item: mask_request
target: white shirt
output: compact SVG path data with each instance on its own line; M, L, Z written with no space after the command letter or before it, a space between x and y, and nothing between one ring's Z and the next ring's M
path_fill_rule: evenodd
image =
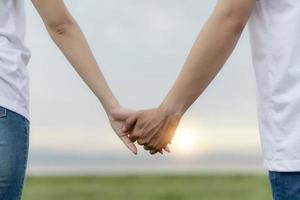
M25 27L25 23L24 0L0 0L0 106L7 108L25 117L29 120L29 81L28 72L26 67L30 57L30 52L24 45Z
M252 49L253 62L256 76L258 117L259 127L264 158L264 165L268 170L279 171L300 171L300 0L258 0L250 18L249 25L250 38Z

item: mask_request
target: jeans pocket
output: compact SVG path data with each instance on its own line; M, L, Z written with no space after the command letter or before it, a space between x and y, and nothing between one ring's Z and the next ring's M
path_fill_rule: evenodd
M6 117L6 112L7 112L6 108L0 106L0 118L2 118Z

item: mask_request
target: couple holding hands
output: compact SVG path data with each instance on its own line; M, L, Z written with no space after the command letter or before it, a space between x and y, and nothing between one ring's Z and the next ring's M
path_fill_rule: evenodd
M103 106L107 114L113 129L126 146L135 154L137 154L137 149L135 143L141 145L152 154L161 153L170 151L168 146L171 142L181 118L185 112L206 88L224 64L232 51L240 36L250 14L253 1L225 0L220 0L212 15L207 22L195 43L183 68L174 85L166 96L162 103L156 108L145 110L135 112L121 107L117 100L110 89L79 27L67 10L62 0L42 1L44 0L32 0L43 20L51 37L67 58L80 76L97 97Z
M287 171L291 172L300 171L300 153L297 148L300 143L299 135L296 130L300 130L300 120L296 112L299 105L295 100L299 95L299 76L295 78L298 71L298 58L300 46L297 42L300 31L299 27L300 11L300 1L290 0L219 0L211 15L203 27L191 50L181 71L174 84L160 105L152 109L133 111L122 107L114 96L101 71L79 26L68 11L63 0L31 0L44 22L50 36L83 80L103 105L113 129L118 136L133 153L137 154L136 144L141 145L152 154L170 152L169 146L171 142L181 118L187 110L202 93L222 68L236 46L249 19L249 26L254 65L257 79L259 123L266 168L270 171L270 180L273 188L280 189L272 192L275 200L300 199L300 175L296 173L291 173L286 176L281 176L281 172ZM25 30L25 15L24 6L25 0L0 0L0 200L20 200L26 171L29 142L29 77L27 69L30 56L30 52L24 44ZM290 186L295 188L287 191L280 191L287 187L279 185L290 182ZM280 192L288 193L291 198L280 198Z

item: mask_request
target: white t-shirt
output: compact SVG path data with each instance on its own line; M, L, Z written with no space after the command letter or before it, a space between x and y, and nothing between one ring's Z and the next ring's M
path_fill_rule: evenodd
M29 81L28 72L26 67L30 57L30 51L24 46L25 26L24 0L0 0L0 106L7 108L25 117L29 120Z
M250 38L252 49L253 62L256 76L258 117L262 146L264 157L264 165L268 170L279 171L300 171L300 0L258 0L250 18L249 25Z

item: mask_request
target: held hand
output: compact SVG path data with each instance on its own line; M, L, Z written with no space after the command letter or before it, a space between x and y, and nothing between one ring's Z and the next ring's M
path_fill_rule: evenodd
M115 132L122 141L132 153L136 155L137 153L137 148L134 143L130 140L128 134L127 134L121 130L121 129L129 116L131 116L134 112L129 110L122 107L119 107L112 110L110 116L109 114L109 119L112 127Z
M137 141L139 145L143 145L145 150L150 150L150 154L155 154L158 152L162 152L163 148L164 149L169 152L168 145L172 139L178 126L179 122L182 116L180 115L171 114L160 108L153 109L140 111L131 115L126 121L125 125L122 129L122 132L126 132L130 135L129 138L131 142Z

